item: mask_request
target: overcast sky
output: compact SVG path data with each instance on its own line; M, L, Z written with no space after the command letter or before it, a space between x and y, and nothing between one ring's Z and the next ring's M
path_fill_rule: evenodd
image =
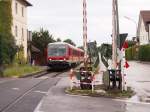
M38 30L42 27L45 29L49 30L50 33L54 35L55 38L60 38L63 40L67 38L69 38L73 40L77 45L82 45L82 0L27 0L33 4L33 7L29 7L28 10L28 25L30 30ZM111 38L110 36L112 32L112 0L87 0L88 25L88 40L92 41L95 40L100 44L105 42L106 43L111 43ZM135 36L136 24L130 20L128 20L123 16L127 16L129 17L138 23L139 15L140 10L150 10L150 0L118 0L119 4L120 33L129 33L129 37L131 37Z

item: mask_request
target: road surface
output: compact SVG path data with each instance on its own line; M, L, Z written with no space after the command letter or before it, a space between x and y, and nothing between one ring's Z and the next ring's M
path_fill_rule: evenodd
M51 78L51 76L57 74L55 73L53 74L49 74L49 75L38 78L30 78L12 79L0 79L0 112L33 112L36 107L43 97L44 96L46 95L50 87L54 86L59 80L61 78L53 77L55 78Z
M56 74L49 74L49 75L38 78L33 78L11 79L0 79L0 112L149 112L150 107L150 103L147 103L146 100L149 97L150 93L150 64L144 64L136 62L129 62L130 66L130 68L126 70L127 74L127 84L133 88L137 93L137 95L130 99L114 99L98 97L92 97L78 96L68 95L64 92L65 88L69 86L69 82L68 73L66 72L60 75L54 77L50 77Z
M132 86L130 87L134 88L135 92L137 93L135 97L133 97L133 100L138 101L147 102L145 101L150 102L150 63L146 63L134 62L129 62L130 66L126 71L127 75L127 82L128 86Z
M46 97L44 97L37 107L35 111L33 112L149 112L150 106L150 104L145 102L141 102L129 99L115 99L96 97L78 96L69 95L65 94L64 90L69 84L69 78L65 77L64 78L62 77L60 81L56 84L58 85L52 87L49 91ZM150 72L149 65L142 64L140 63L132 62L130 63L130 67L127 72L131 74L130 75L128 74L129 78L128 76L129 81L127 82L131 82L133 83L129 83L129 85L131 84L132 87L137 84L134 84L133 79L135 79L137 80L136 76L133 75L136 73L142 73L144 74L143 72L137 72L139 71L143 68L140 67L144 67L145 69L145 73L146 71L145 76L150 79L150 76L148 75ZM140 82L138 87L142 86L142 87L147 89L149 87L145 86L145 88ZM141 74L137 75L140 77ZM136 71L131 71L134 70L135 70L136 67Z

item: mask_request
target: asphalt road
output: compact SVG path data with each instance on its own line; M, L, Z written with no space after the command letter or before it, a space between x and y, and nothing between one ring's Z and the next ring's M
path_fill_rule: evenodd
M130 68L126 70L127 74L127 81L128 85L134 88L137 93L138 94L131 99L115 99L96 97L92 97L78 96L68 95L64 93L65 88L69 86L69 78L67 77L68 73L64 73L55 77L50 77L53 75L51 74L38 78L34 78L12 79L0 79L0 112L149 112L150 107L150 103L149 103L142 101L135 100L135 98L141 98L141 96L148 97L150 94L150 73L150 64L143 64L135 62L130 62ZM15 100L19 97L17 101Z
M65 94L64 90L69 84L69 78L65 77L61 77L61 79L57 84L57 85L52 87L49 91L47 95L41 101L37 107L34 112L149 112L150 110L150 103L142 102L136 101L138 100L124 99L115 99L96 97L79 96L69 95ZM146 79L147 82L150 78L149 74L150 72L149 65L145 64L138 63L134 62L130 62L130 67L127 71L128 75L128 82L130 86L135 87L133 86L137 84L135 82L141 81L145 81L146 78L147 80ZM148 88L149 83L146 84L146 86L144 86L140 83L139 83L138 87L139 89L141 85L142 88ZM143 69L143 67L145 72L141 71ZM143 77L142 79L137 77ZM140 91L136 91L139 92L140 94Z
M0 79L0 112L33 112L36 107L42 98L47 94L48 90L58 82L60 78L54 77L50 77L52 76L56 74L57 73L52 73L45 76L38 78L31 78L13 79Z
M126 78L127 76L127 82L128 86L131 86L135 91L137 93L135 97L133 97L133 100L139 102L137 101L144 102L149 102L150 104L150 63L146 63L134 62L129 62L130 66L126 71L127 75Z

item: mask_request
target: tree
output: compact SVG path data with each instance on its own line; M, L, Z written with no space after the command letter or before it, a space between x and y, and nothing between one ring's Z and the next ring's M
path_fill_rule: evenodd
M112 57L112 45L111 44L107 44L103 43L101 46L100 48L99 46L99 50L101 54L101 57L102 61L107 68L108 66L108 59L111 59Z
M71 39L67 39L63 41L67 43L68 43L74 46L76 46L76 45Z
M100 52L104 54L102 55L106 56L104 57L107 58L107 60L112 58L112 45L111 44L107 44L103 43L100 48Z
M61 39L59 38L56 39L57 42L61 42Z
M128 43L128 47L132 47L132 46L136 45L136 42L132 40L127 40L126 42Z
M33 35L32 33L33 37L32 44L41 51L41 52L44 56L45 50L46 47L47 49L47 45L50 43L55 42L55 41L52 35L48 33L50 32L48 30L44 30L42 27L39 32L35 31L34 33L33 31Z
M47 45L50 43L55 42L54 38L53 37L49 32L48 30L44 30L42 27L39 32L35 31L33 32L32 37L33 35L32 41L32 45L39 49L40 51L38 54L39 64L44 65L46 64L46 53ZM32 59L34 59L34 55L32 53Z
M79 46L78 48L84 50L83 46Z

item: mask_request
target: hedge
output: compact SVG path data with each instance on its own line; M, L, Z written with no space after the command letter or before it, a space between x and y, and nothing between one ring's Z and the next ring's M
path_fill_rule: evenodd
M150 61L150 45L142 45L141 47L140 45L139 52L139 60L142 61Z
M131 47L127 49L126 52L126 59L129 60L133 60L132 55L132 48Z
M146 61L150 61L150 45L143 45L139 46L134 46L127 49L126 50L126 59L129 60L133 60Z

